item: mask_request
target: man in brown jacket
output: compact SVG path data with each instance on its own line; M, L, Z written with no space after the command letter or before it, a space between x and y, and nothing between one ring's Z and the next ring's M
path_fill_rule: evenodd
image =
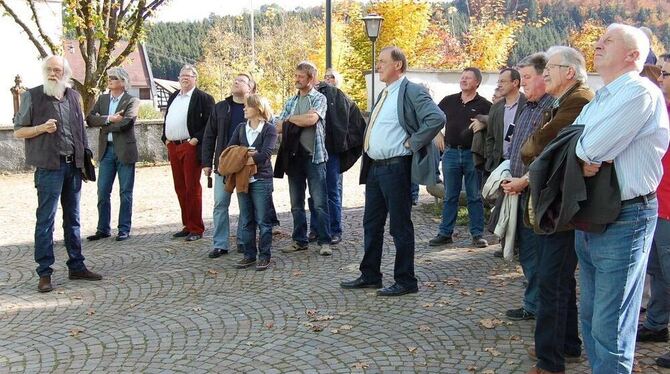
M576 281L574 275L577 263L577 259L574 247L574 229L540 236L536 267L539 289L536 314L535 347L529 349L530 356L537 359L537 364L528 373L565 373L565 360L578 359L581 354L581 341L578 335L578 323L576 301ZM522 146L521 153L523 162L528 165L563 128L572 124L583 108L594 97L594 93L585 85L586 77L585 62L583 56L572 47L556 46L547 51L548 60L543 75L546 87L546 92L558 100L556 104L549 114L550 120L535 131Z

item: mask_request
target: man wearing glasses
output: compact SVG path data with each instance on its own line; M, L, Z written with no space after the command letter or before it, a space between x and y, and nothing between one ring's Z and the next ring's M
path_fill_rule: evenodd
M201 239L204 229L204 225L202 217L202 188L200 184L200 176L202 171L201 160L201 143L207 122L214 104L214 100L212 96L196 88L197 72L194 66L186 64L182 67L179 77L181 89L175 92L169 97L162 138L168 148L168 156L171 166L175 190L180 204L183 228L172 236L176 238L183 238L187 241L195 241Z

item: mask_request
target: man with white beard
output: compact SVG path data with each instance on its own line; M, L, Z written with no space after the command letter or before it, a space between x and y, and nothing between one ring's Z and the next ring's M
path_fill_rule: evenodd
M81 246L79 209L82 178L81 171L84 167L84 149L88 147L80 94L70 87L71 69L67 60L60 56L50 56L43 63L44 84L30 89L21 96L21 106L14 120L14 136L25 140L26 164L36 167L34 179L38 200L35 231L35 261L39 264L36 270L39 276L38 292L52 292L51 275L54 270L50 267L54 263L53 242L53 234L55 217L60 198L63 214L64 241L68 256L69 280L101 280L102 276L87 269L84 263Z

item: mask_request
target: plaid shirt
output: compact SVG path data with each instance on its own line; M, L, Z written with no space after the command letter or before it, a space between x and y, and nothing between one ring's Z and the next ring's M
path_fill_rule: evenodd
M535 132L538 128L549 120L550 111L553 107L556 100L551 96L545 93L543 97L538 102L533 102L527 101L524 107L520 108L522 111L517 120L510 146L510 156L511 172L512 176L517 178L523 176L527 171L527 166L522 162L521 155L521 148L533 132Z
M328 160L328 156L325 145L325 119L327 107L327 101L326 97L315 89L313 87L307 95L310 102L310 109L316 111L319 117L319 118L316 124L314 152L312 160L313 164L318 164ZM299 93L298 93L287 101L278 119L285 122L294 112L299 98Z

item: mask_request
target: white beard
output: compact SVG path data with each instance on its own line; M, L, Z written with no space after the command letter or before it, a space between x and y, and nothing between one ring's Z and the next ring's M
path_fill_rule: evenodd
M64 95L66 89L69 85L64 81L56 81L46 80L43 85L43 90L46 95L58 98L62 98Z

